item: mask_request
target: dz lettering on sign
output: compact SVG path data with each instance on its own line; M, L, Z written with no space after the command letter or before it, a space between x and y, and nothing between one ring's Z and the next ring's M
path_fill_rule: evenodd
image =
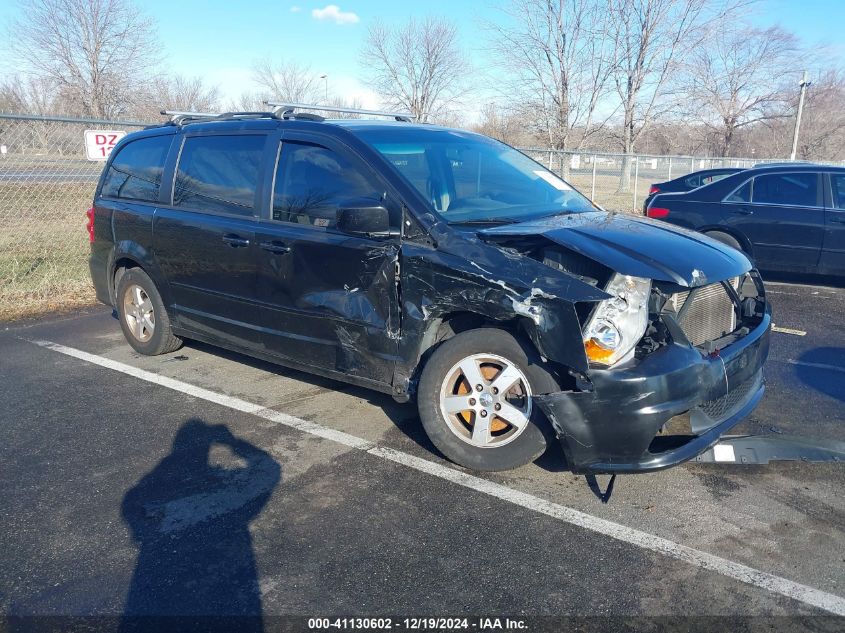
M87 159L93 161L105 161L108 157L111 151L117 142L126 135L126 131L86 130L84 134L85 150Z

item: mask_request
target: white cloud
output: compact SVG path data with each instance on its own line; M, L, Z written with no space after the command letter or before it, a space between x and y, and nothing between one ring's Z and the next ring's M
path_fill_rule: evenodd
M329 74L329 92L341 98L349 104L356 102L364 109L381 109L382 104L377 94L372 90L364 86L359 80L352 76L344 75L335 75Z
M337 5L330 4L321 9L313 9L311 13L313 18L320 21L332 21L337 24L354 24L360 21L359 16L353 12L349 12L341 11Z
M302 7L298 6L295 5L290 7L290 12L293 13L298 13L302 11Z

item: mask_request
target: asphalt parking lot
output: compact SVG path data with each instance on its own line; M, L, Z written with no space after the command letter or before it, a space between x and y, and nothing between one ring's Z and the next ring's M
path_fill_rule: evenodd
M413 406L397 404L387 396L296 372L196 343L161 358L140 357L126 344L110 311L102 307L63 317L0 327L0 614L15 615L255 614L320 616L363 615L783 616L845 615L845 464L775 463L765 466L689 464L661 473L619 477L611 503L602 504L583 478L563 470L559 449L522 470L490 475L465 472L442 459L424 437ZM765 398L739 432L779 432L845 442L845 289L780 283L768 285L776 325L796 333L773 332ZM838 630L843 620L825 620L821 630Z

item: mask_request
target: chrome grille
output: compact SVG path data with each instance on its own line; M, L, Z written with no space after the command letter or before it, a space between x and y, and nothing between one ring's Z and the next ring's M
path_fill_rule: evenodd
M681 315L678 322L684 333L694 347L716 339L735 330L737 326L735 307L731 298L720 282L688 291L677 293L671 297L671 301L676 311ZM731 284L736 287L739 278L731 280Z

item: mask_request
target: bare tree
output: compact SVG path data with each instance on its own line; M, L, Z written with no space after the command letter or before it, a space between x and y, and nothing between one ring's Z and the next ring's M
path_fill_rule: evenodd
M48 78L41 77L13 76L0 83L0 112L21 113L40 115L56 114L61 112L62 106L62 95L58 87Z
M495 103L490 102L483 105L480 111L480 121L474 127L475 131L512 145L518 143L523 136L523 126L521 120Z
M229 100L223 107L227 111L265 111L267 107L264 101L269 99L270 95L263 92L243 91L240 96Z
M304 65L290 60L273 60L269 58L264 58L255 62L253 66L253 79L261 88L260 98L264 99L302 103L315 103L323 96L317 76L308 65Z
M159 116L161 110L177 110L201 112L214 112L220 110L220 98L219 89L215 86L206 86L200 77L191 78L178 75L173 76L161 76L153 79L144 96L144 103L135 114L143 118L155 118Z
M701 121L718 137L716 151L721 157L730 155L737 131L741 128L761 121L784 116L788 106L783 80L789 76L790 60L798 49L795 36L777 27L765 29L743 28L732 28L726 23L715 35L691 54L686 65L687 84L685 90L687 104L690 108L689 117Z
M507 18L505 25L487 24L493 38L493 49L501 59L508 59L507 72L503 79L503 89L518 104L520 113L536 120L550 147L562 150L581 148L592 134L600 130L606 119L594 126L596 110L606 92L611 68L609 56L611 42L607 29L608 14L596 0L511 0L502 10Z
M608 0L609 29L614 38L612 55L613 65L612 79L622 112L622 119L620 145L624 154L619 189L620 193L630 190L630 175L631 157L641 132L661 113L670 79L679 64L679 58L683 52L694 50L704 37L706 27L715 15L728 14L729 8L722 3L703 0Z
M356 98L347 99L341 96L331 95L327 102L327 106L336 107L344 109L362 109L363 105L360 99ZM321 112L320 114L333 118L346 119L351 119L360 118L360 115L352 113L336 112Z
M139 86L145 85L157 60L153 23L138 10L130 0L22 0L21 5L22 18L12 22L10 36L12 52L22 72L51 81L79 114L95 117L114 118L127 112L133 105Z
M369 71L368 83L378 92L389 106L409 111L423 122L445 115L450 105L454 104L464 93L465 78L469 70L467 61L458 45L456 25L442 18L428 17L421 21L412 18L404 26L397 28L389 27L379 21L371 25L362 52L362 58Z

